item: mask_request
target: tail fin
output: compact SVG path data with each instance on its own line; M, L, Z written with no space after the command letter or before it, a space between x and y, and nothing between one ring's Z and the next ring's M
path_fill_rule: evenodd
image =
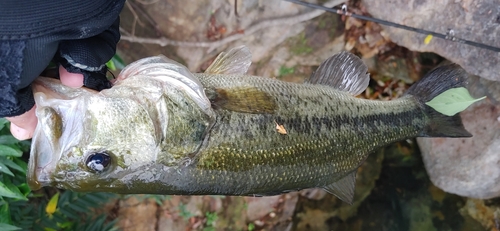
M430 72L418 82L409 88L406 94L414 96L419 102L425 113L431 121L429 123L419 135L422 137L473 137L470 133L466 131L463 125L459 114L452 116L447 116L438 112L429 106L425 104L440 94L447 90L452 88L465 87L468 73L457 64L448 64L446 65L440 66Z

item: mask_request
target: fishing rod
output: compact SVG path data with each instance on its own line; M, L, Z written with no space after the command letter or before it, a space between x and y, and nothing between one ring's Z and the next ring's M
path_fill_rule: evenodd
M311 8L323 10L328 12L347 16L355 18L373 22L384 25L398 28L418 33L436 37L443 39L468 45L497 52L500 52L500 47L491 46L486 44L476 42L459 38L455 36L455 32L451 29L445 34L417 28L403 25L371 17L355 14L347 11L347 7L345 4L340 8L330 8L319 5L306 2L298 0L284 0L292 3L304 6Z

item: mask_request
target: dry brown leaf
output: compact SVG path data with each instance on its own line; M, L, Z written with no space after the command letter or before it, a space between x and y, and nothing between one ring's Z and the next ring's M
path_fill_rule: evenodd
M283 125L278 124L276 121L274 121L276 125L276 129L278 133L285 135L287 134L287 132Z

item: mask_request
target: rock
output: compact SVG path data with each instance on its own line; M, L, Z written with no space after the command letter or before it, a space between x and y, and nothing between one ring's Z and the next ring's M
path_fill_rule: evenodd
M500 204L496 203L491 203L487 201L475 199L467 199L465 206L460 210L461 213L469 216L480 223L482 226L488 230L492 230L492 231L500 229Z
M469 132L473 134L473 138L417 138L421 150L425 166L432 182L437 186L447 192L469 197L486 199L500 196L500 152L500 105L495 103L499 93L500 84L491 82L487 85L485 80L478 80L477 77L470 80L474 83L469 89L475 89L472 93L476 96L480 92L491 97L473 105L461 114L462 119L465 127Z
M366 9L373 17L413 27L445 34L451 28L456 37L486 44L492 46L500 47L500 5L498 0L457 0L453 1L445 0L428 1L424 0L395 1L390 0L362 0ZM411 50L436 53L464 67L468 72L491 80L500 81L500 64L500 53L434 37L428 45L423 43L427 35L415 33L392 27L384 26L392 41Z
M274 208L279 202L281 196L279 194L278 196L258 197L246 197L244 198L247 204L247 221L253 221L265 216L272 212L274 212Z
M123 218L119 220L118 225L122 230L129 231L137 230L152 231L156 230L157 219L156 215L158 207L156 203L151 200L139 201L138 198L133 196L119 202L119 208L118 217Z

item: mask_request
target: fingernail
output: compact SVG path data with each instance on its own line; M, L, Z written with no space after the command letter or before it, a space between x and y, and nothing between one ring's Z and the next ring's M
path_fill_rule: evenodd
M84 78L82 74L75 73L71 73L66 70L63 66L60 66L59 69L61 83L67 86L75 88L79 88L83 86L83 78Z

